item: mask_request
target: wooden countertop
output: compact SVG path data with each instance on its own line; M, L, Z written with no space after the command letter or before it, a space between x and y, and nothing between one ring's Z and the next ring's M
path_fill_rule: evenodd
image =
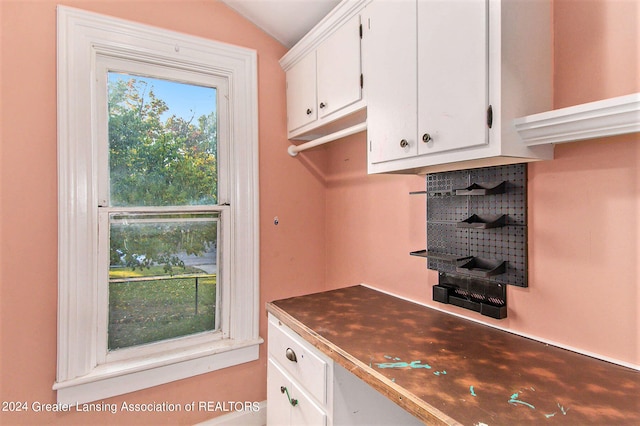
M640 425L640 372L502 331L385 294L363 286L355 286L342 289L276 301L267 304L267 310L313 345L351 372L426 423L479 425L560 424Z

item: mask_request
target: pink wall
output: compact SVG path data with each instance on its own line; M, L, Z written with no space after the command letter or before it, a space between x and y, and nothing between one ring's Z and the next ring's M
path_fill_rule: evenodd
M509 295L517 314L514 327L583 350L640 366L640 226L640 133L556 146L555 161L533 164L529 167L531 288L526 291L512 291ZM640 4L636 1L587 1L555 0L555 53L554 102L556 108L640 92Z
M0 0L0 41L1 45L0 90L1 137L0 150L0 393L2 401L54 402L57 287L57 254L55 44L55 4L64 4L256 49L259 60L261 247L261 302L362 282L430 304L430 287L438 280L435 273L427 270L423 260L408 256L409 251L425 247L425 198L407 192L424 189L424 178L413 176L366 176L365 140L360 134L292 159L286 153L284 78L277 61L286 49L223 5L206 0L96 0L38 1ZM509 288L509 318L494 324L640 366L639 276L640 146L638 134L557 146L555 161L530 165L530 288ZM588 1L555 0L555 102L558 107L640 91L638 43L639 8L636 1ZM266 355L264 345L258 361L107 400L113 402L261 401L265 398ZM25 413L10 415L0 412L1 424L192 424L211 416L205 413L188 414L61 414ZM261 336L266 336L265 315L261 315ZM451 309L477 319L475 313Z
M306 168L287 155L284 75L278 63L286 49L226 6L209 0L96 0L40 1L2 0L0 14L1 60L0 102L1 112L0 178L0 313L1 400L53 403L56 397L52 390L56 369L57 255L56 89L56 4L62 4L251 48L258 50L260 135L261 249L261 307L269 300L322 289L324 285L324 186ZM111 402L149 403L154 401L184 404L193 401L263 401L266 397L266 345L262 345L258 361L107 400ZM77 413L51 414L31 412L12 414L0 412L0 424L192 424L213 417L216 413L106 414ZM261 336L266 337L266 315L261 315ZM280 226L273 226L273 216L279 216ZM314 158L321 158L324 153L316 153Z
M336 287L362 282L384 290L521 333L629 364L640 366L640 265L640 222L640 135L636 134L556 146L556 160L529 165L529 288L510 287L508 292L509 318L498 321L458 308L431 302L431 286L437 282L437 273L426 270L424 260L407 255L410 251L424 248L425 222L425 196L409 196L407 192L425 189L424 178L413 176L366 176L365 138L359 135L328 147L327 193L327 286ZM554 0L555 106L561 107L640 91L639 42L640 4L636 1L588 1Z

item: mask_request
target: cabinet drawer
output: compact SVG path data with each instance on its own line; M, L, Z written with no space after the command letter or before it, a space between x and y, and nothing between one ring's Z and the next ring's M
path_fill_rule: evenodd
M293 379L299 383L320 403L327 404L327 362L318 355L316 349L274 318L270 316L269 325L269 356L286 370Z
M296 382L288 378L283 368L271 359L268 362L268 379L267 383L268 387L267 392L269 409L267 411L267 425L271 426L284 425L310 425L323 426L327 424L327 413L313 401Z
M267 370L267 401L268 405L267 416L267 425L289 425L291 416L291 405L287 396L282 393L282 386L287 387L292 393L291 382L282 371L280 367L269 358ZM296 399L296 394L292 396Z

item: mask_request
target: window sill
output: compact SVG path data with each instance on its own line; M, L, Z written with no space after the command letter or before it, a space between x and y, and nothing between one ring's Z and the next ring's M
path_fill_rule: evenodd
M101 365L94 368L92 372L84 376L62 382L56 382L52 388L57 391L57 403L62 404L86 403L159 385L228 367L256 360L259 356L259 345L263 343L263 338L241 342L226 341L218 341L213 344L202 344L185 350L181 350L150 357L146 357Z

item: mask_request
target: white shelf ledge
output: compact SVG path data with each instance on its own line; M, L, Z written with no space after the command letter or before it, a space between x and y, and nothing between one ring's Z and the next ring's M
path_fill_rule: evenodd
M529 146L556 143L561 143L624 134L640 132L640 92L634 94L588 103L527 116L515 119L513 123L524 144Z
M299 145L290 145L287 151L294 158L298 153L306 150L315 147L358 133L367 130L367 123L365 122L353 126L330 134Z

